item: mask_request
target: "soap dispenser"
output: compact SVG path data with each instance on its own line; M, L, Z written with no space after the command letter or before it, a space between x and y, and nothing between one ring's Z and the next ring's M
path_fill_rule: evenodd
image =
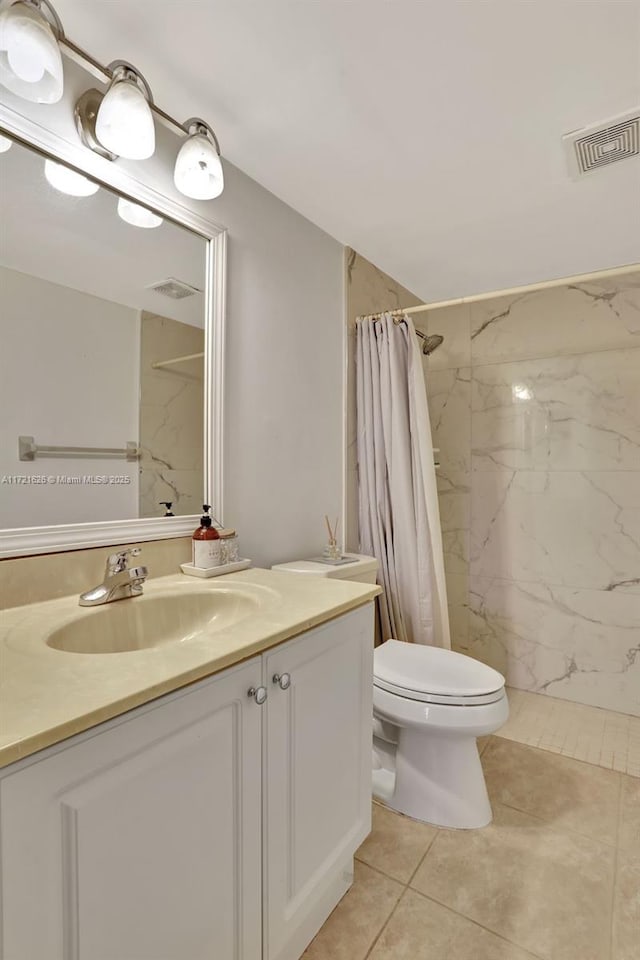
M173 517L176 515L172 511L172 502L166 501L160 501L159 504L165 507L165 512L164 517Z
M192 563L194 567L205 570L218 566L222 563L221 542L218 531L212 524L212 519L209 515L210 505L204 504L200 527L194 533L192 539Z

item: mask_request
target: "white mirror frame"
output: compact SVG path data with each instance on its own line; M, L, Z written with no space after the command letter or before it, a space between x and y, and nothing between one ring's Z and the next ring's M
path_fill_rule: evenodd
M206 267L204 410L204 494L206 501L214 505L215 517L223 522L223 427L226 261L227 232L222 226L202 216L133 177L117 163L111 163L80 144L73 144L0 102L0 131L39 152L66 163L80 172L85 173L122 194L151 208L164 216L202 236L207 242ZM0 558L17 557L110 545L190 536L199 523L199 513L189 516L169 518L151 518L0 529Z

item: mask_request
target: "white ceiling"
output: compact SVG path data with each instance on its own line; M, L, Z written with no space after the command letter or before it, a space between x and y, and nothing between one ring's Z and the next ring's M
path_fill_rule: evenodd
M169 221L153 229L138 228L124 222L117 213L117 197L103 187L91 197L77 198L54 190L45 178L43 157L20 144L14 143L10 150L0 154L0 265L136 309L146 310L196 326L204 327L204 298L200 293L176 302L146 287L173 276L203 292L205 285L205 265L206 243L201 237Z
M145 73L161 106L181 118L200 114L214 125L228 159L339 240L357 249L424 299L437 300L640 261L640 159L629 159L575 182L569 178L561 144L563 133L610 117L640 104L640 0L484 0L475 3L450 0L264 0L247 3L239 0L53 0L69 36L104 61L129 59Z

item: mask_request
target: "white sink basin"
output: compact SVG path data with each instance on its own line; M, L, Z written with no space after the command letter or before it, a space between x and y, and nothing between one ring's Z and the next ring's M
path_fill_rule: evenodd
M172 643L183 643L204 633L210 634L232 626L255 613L261 605L259 597L231 588L208 591L197 589L183 589L176 593L148 595L117 601L82 612L48 634L45 639L49 647L69 653L92 654L106 654L132 652Z

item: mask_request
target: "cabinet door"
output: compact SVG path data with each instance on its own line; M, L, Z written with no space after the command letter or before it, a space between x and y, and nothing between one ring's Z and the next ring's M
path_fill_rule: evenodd
M296 960L351 884L353 854L370 830L373 630L373 605L369 604L264 654L266 673L264 681L269 690L268 708L264 717L264 799L264 935L266 960ZM290 674L290 686L283 690L272 678Z
M261 720L264 709L247 697L248 687L260 685L262 665L259 657L243 665L140 709L90 736L83 737L0 780L3 939L5 960L210 960L257 960L261 955L260 807L261 785Z

